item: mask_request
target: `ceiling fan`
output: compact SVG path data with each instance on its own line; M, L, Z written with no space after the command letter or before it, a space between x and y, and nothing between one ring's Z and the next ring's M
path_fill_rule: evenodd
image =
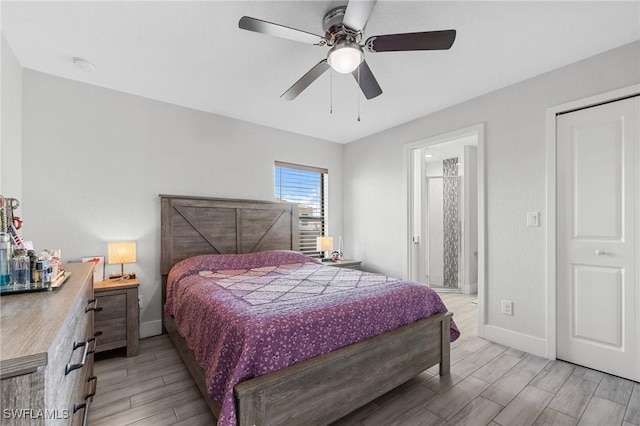
M352 73L366 98L371 99L380 95L382 90L364 58L364 51L373 52L434 50L447 50L453 45L456 35L456 30L431 31L370 36L362 44L363 32L376 0L352 0L345 6L336 7L328 12L323 19L323 28L325 35L321 36L289 27L246 16L241 17L238 28L318 46L329 46L328 56L313 67L286 91L280 97L286 100L293 100L330 67L340 73Z

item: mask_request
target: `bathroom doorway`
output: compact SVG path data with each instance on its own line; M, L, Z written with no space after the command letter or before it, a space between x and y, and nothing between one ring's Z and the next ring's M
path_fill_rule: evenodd
M478 156L481 126L410 144L408 148L409 176L409 256L408 275L411 280L423 283L438 291L451 291L473 294L478 292L478 285L485 270L480 266L483 258L480 248L483 244L483 191L479 191L481 183L481 163Z

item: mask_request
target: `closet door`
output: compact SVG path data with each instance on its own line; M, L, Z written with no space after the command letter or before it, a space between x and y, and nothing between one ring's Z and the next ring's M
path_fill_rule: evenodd
M639 319L640 298L638 270L640 214L640 143L640 97L635 97L557 116L557 358L634 380L640 380Z

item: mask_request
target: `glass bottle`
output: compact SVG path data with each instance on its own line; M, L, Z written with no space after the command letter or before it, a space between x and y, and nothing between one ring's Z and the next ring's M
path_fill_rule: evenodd
M6 233L0 233L0 286L10 285L11 281L10 262L11 256L11 247L10 236Z
M30 260L27 255L25 250L15 250L14 256L11 260L12 280L14 287L19 287L30 288Z
M36 280L36 269L37 257L34 250L28 250L27 253L29 257L30 261L30 282L35 284Z

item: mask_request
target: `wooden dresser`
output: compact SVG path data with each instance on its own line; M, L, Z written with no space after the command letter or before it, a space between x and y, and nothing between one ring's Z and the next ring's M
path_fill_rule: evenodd
M52 291L3 296L1 300L0 347L0 368L1 402L0 425L77 425L86 424L91 394L96 391L97 380L92 374L96 341L93 330L93 313L96 308L96 302L93 298L93 263L72 263L64 265L64 269L72 274L61 287Z

